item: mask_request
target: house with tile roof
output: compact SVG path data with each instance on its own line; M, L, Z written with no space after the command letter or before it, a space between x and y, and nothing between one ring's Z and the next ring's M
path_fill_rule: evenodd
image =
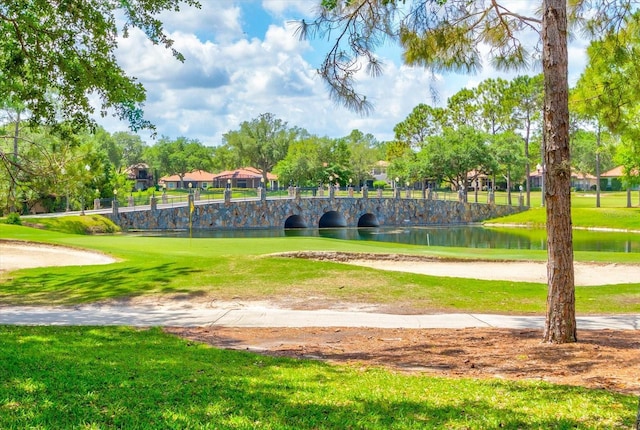
M251 167L246 167L233 170L224 171L216 174L201 170L197 170L187 173L182 180L178 175L174 175L162 177L159 181L160 185L168 190L177 189L188 189L190 183L192 188L224 188L228 187L235 188L259 188L262 183L262 173L258 169ZM271 173L267 173L267 178L270 189L277 185L277 176Z
M146 163L140 163L130 166L125 170L125 174L127 175L127 179L133 182L133 186L135 190L145 190L154 186L154 178L150 168Z
M233 188L258 188L262 185L263 175L261 171L252 167L246 167L233 170L225 171L219 173L213 176L213 186L216 188L223 188L229 186ZM268 172L267 175L268 188L272 189L277 185L278 176Z
M597 178L589 173L579 172L572 168L571 175L571 187L577 190L595 190L596 186ZM542 186L543 176L543 172L540 163L530 173L530 183L532 188L539 188Z
M622 164L600 175L603 180L606 180L606 183L603 187L603 189L617 191L621 190L623 188L622 184L622 180L624 176L623 168ZM631 189L635 190L639 190L640 186L636 185L636 186ZM638 171L634 172L633 171L633 175L638 175Z
M194 171L186 173L182 179L179 175L171 175L160 178L158 182L160 186L168 190L179 189L188 189L190 183L192 188L207 188L212 186L214 174L203 170L194 170Z

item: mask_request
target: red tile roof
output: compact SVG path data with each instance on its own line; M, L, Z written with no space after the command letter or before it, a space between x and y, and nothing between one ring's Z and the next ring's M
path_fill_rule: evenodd
M213 173L208 172L201 170L197 170L187 173L186 173L183 180L186 182L192 181L193 182L200 182L211 181L214 175ZM180 181L180 177L177 175L170 175L172 176L167 176L160 178L159 182L176 182Z
M184 179L185 182L209 182L224 179L260 179L262 176L261 172L257 169L252 167L247 167L229 171L225 171L215 174L201 170L196 170L185 174ZM181 180L178 175L172 175L160 178L159 182L177 182ZM277 180L278 176L271 173L267 173L268 180Z
M230 178L235 179L252 179L250 178L259 179L262 177L262 173L258 169L251 167L247 167L228 171L224 171L217 174L213 176L213 180L228 179ZM277 180L278 176L271 173L267 173L267 180Z
M623 166L618 166L608 171L601 174L601 177L624 177ZM638 172L638 171L633 169L632 174L637 176Z

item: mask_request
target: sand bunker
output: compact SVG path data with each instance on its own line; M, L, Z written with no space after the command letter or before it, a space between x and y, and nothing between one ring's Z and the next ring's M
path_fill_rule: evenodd
M397 262L364 260L355 260L348 263L383 270L398 271L438 276L467 278L489 280L502 280L547 283L547 267L546 262L411 262ZM575 286L591 286L630 283L640 283L640 266L631 265L611 264L603 265L574 262Z
M8 271L26 268L57 266L68 266L91 265L109 264L117 261L114 258L100 253L59 246L39 244L30 242L0 241L0 271Z
M381 270L396 271L438 276L491 280L504 280L543 283L547 283L547 262L525 261L474 261L444 260L432 257L414 255L392 254L364 254L340 252L303 252L275 254L284 257L305 258L317 260L327 260L368 267ZM592 286L631 283L640 283L640 264L605 264L574 262L575 286Z

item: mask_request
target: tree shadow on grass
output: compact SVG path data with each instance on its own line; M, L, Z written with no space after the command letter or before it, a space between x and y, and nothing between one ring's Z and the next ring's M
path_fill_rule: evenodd
M547 384L518 384L501 381L477 381L405 376L377 370L364 370L310 361L266 357L244 352L220 350L161 333L159 329L141 331L122 327L0 327L0 353L5 359L0 365L7 383L0 385L0 398L13 399L0 416L0 428L57 427L143 428L352 429L467 428L554 429L623 427L632 425L630 412L627 420L624 411L635 408L636 398ZM617 417L598 416L601 411L619 410Z
M174 263L160 264L143 268L137 267L129 267L124 263L111 265L105 270L104 266L88 266L72 270L61 268L31 269L28 275L15 277L0 285L0 302L16 304L65 305L92 302L116 298L129 298L146 294L153 291L165 293L196 292L192 289L169 285L177 278L189 276L204 270Z

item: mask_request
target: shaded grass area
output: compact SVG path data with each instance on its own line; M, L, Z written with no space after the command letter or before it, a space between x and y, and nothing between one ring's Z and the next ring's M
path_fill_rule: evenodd
M186 266L169 263L160 265L152 264L143 266L137 265L133 266L123 263L104 266L77 266L33 269L16 272L5 282L0 284L0 301L19 303L60 305L92 302L112 298L137 296L149 293L159 293L168 292L173 293L195 291L190 287L185 289L175 285L175 279L185 279L199 272ZM22 296L22 299L11 300L12 296Z
M637 402L635 397L594 390L532 382L513 382L490 380L449 379L400 374L380 369L351 366L332 366L320 362L266 357L243 352L220 350L165 334L159 329L141 330L119 327L20 327L0 326L0 416L0 429L38 428L150 428L287 429L343 429L347 428L394 429L456 428L485 429L505 428L604 429L631 427Z
M494 281L441 277L377 270L332 262L264 256L276 252L307 250L325 250L376 253L408 253L446 258L527 259L544 260L545 251L435 248L376 242L351 242L324 238L302 237L255 239L203 239L115 236L89 237L48 232L13 226L0 226L2 237L28 238L53 242L70 246L93 248L119 257L123 261L107 265L35 268L0 275L0 302L7 304L67 305L119 298L128 298L150 294L185 294L214 297L218 299L269 300L285 297L294 301L323 300L359 303L370 303L403 307L406 312L453 311L508 313L544 313L546 304L546 285L526 282ZM576 287L577 311L584 314L603 313L640 313L640 279L639 283L596 287ZM618 252L618 259L626 256Z

